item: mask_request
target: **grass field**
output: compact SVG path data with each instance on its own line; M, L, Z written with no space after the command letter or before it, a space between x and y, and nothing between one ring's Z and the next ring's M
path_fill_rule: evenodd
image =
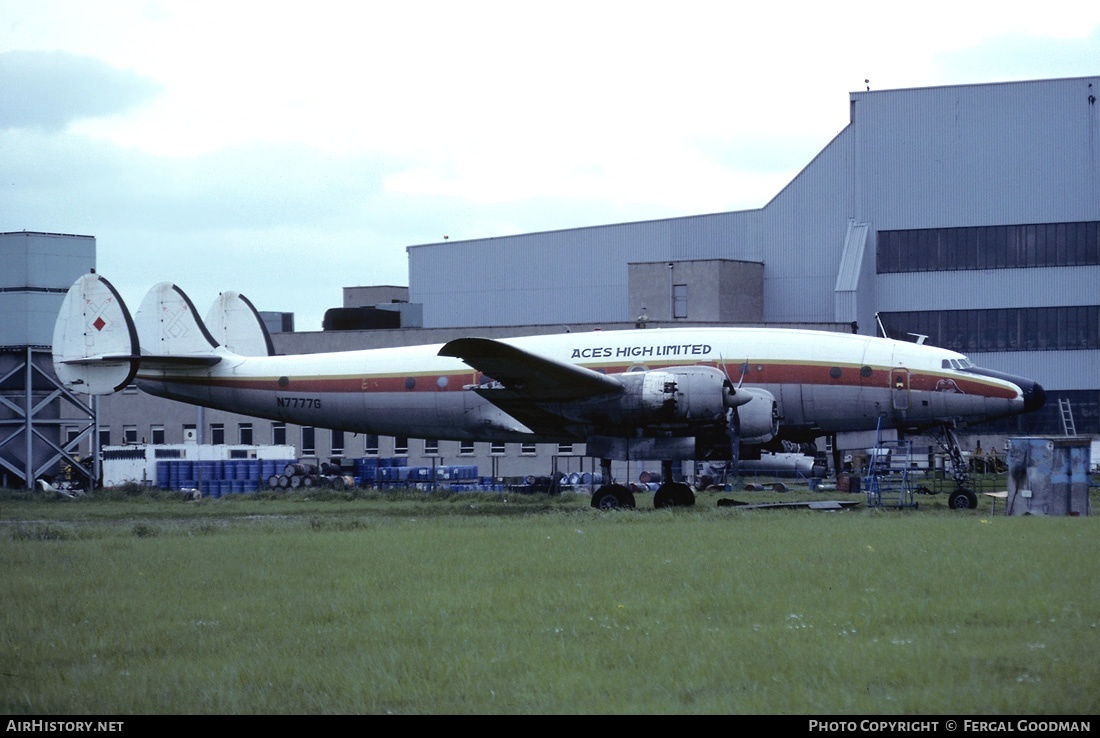
M192 503L167 494L108 493L77 500L44 500L25 492L0 493L0 592L4 605L0 645L0 710L7 714L274 713L538 713L1094 714L1100 710L1100 578L1100 518L1004 518L983 502L975 511L947 511L941 494L915 510L743 510L716 507L717 493L703 493L694 509L654 511L642 494L636 511L597 512L580 496L313 493L243 496ZM797 497L752 492L751 501Z

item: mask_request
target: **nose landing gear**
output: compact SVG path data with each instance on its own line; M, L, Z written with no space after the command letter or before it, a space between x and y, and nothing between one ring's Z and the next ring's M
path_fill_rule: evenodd
M969 468L962 454L962 450L952 427L945 425L940 427L938 434L934 429L930 434L949 459L956 488L948 497L948 506L952 509L976 509L978 504L977 495L966 486L969 480Z

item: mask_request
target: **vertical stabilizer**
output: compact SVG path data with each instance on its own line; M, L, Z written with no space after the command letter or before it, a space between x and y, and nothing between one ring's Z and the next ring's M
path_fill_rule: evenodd
M162 282L153 287L142 302L134 318L139 338L142 355L162 357L209 355L218 347L218 343L209 332L186 294L177 286L168 282Z
M137 370L140 350L135 325L124 303L113 286L97 274L91 273L78 278L66 294L55 324L53 339L53 357L55 373L65 386L75 392L97 395L119 391L131 382Z
M246 297L235 291L227 291L220 294L207 314L205 324L216 341L227 350L243 356L271 356L275 353L273 343L269 332L255 307Z

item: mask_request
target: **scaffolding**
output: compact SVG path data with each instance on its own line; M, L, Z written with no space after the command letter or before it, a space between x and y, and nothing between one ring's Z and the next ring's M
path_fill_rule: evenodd
M60 462L73 477L70 481L81 487L90 488L98 474L98 468L90 468L79 458L77 450L85 439L90 439L93 460L99 459L96 450L96 408L62 386L52 370L52 357L49 347L39 346L0 347L0 365L4 370L0 377L0 481L9 487L17 480L30 490L41 476L54 476Z

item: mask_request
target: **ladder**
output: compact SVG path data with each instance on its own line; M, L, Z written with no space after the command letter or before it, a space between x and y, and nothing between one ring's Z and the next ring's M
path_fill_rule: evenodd
M1069 398L1059 398L1059 405L1063 429L1065 436L1076 436L1075 425Z

